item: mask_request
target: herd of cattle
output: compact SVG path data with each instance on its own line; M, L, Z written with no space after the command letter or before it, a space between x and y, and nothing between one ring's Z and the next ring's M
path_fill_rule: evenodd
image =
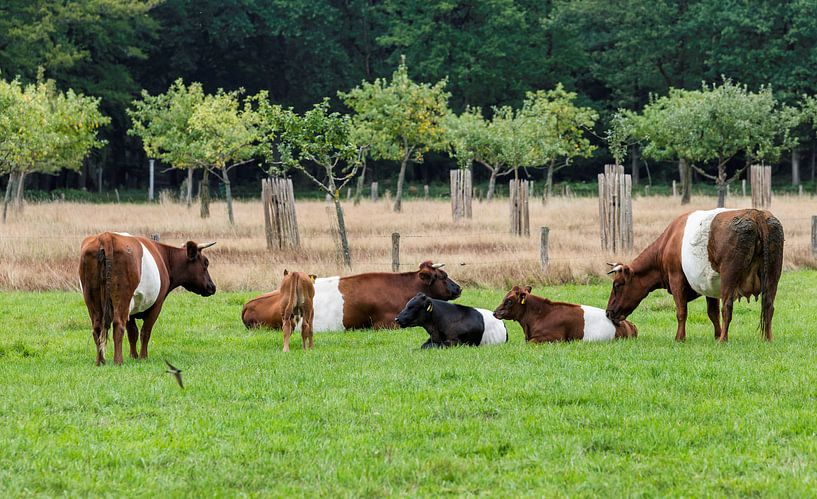
M422 326L430 335L422 349L460 345L481 346L508 342L508 335L503 320L519 321L527 342L594 341L636 337L638 329L626 319L652 290L665 289L674 297L678 326L675 340L684 341L688 301L704 295L717 340L727 341L734 299L762 296L761 328L766 340L772 340L773 305L782 268L784 235L781 223L768 211L715 209L684 214L675 219L656 240L629 264L610 264L614 280L606 311L595 307L556 302L531 294L531 286L513 286L494 312L447 302L458 298L463 289L442 270L443 265L423 261L417 271L401 273L370 273L341 277L318 278L300 272L285 272L280 288L245 303L241 316L244 326L283 329L285 352L293 330L300 327L304 349L313 347L313 332ZM138 358L147 358L150 335L168 292L180 286L203 297L213 295L217 289L208 272L209 261L202 251L216 243L199 244L189 241L180 248L125 233L107 232L85 238L82 244L79 273L83 295L92 323L97 365L104 363L109 328L113 327L115 365L123 363L122 342L127 330L131 356L137 359L137 340L142 339ZM135 320L143 320L140 333Z

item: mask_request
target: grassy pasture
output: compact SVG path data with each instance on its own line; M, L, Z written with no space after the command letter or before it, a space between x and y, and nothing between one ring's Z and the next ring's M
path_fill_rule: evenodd
M419 351L424 331L318 333L315 351L282 353L280 332L245 331L238 318L242 303L256 293L224 291L206 299L179 291L170 296L153 337L150 360L95 368L91 335L81 296L75 292L0 292L0 495L232 496L237 495L396 495L485 494L499 496L632 496L813 495L817 482L817 350L814 345L817 316L817 271L785 272L778 297L774 343L762 342L757 331L758 304L739 304L728 344L715 344L702 299L691 303L687 343L674 343L674 309L668 293L653 293L631 317L640 329L639 339L605 344L525 345L518 325L509 322L511 343L498 347ZM605 306L609 283L581 286L537 287L534 292L551 298ZM504 290L467 289L459 302L493 309ZM163 356L183 369L187 388L183 392L163 370Z

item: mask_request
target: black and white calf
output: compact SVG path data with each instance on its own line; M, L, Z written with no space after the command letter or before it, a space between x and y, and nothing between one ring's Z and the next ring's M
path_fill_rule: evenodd
M462 345L478 346L504 343L508 342L508 334L503 322L495 318L491 311L464 306L430 298L423 293L419 293L408 302L394 321L402 328L417 326L423 327L429 334L431 338L420 348L435 348Z

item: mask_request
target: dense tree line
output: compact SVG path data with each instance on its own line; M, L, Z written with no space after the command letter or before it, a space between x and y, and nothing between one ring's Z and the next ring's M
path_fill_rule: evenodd
M803 94L817 94L817 3L807 0L572 0L465 0L442 2L411 0L284 0L269 2L242 0L80 0L62 3L45 0L6 0L0 6L0 78L10 80L19 75L21 83L36 83L39 68L58 88L100 98L102 112L112 120L101 132L107 144L85 161L80 175L43 176L34 186L97 188L98 168L102 168L105 187L144 185L147 174L141 139L127 133L132 121L126 110L143 89L151 96L166 92L177 79L200 83L206 95L229 94L243 88L248 96L265 90L271 101L301 113L328 96L330 109L347 113L353 104L338 96L366 82L391 75L404 55L411 78L418 82L444 82L450 108L459 115L467 109L495 121L495 110L521 109L529 92L551 91L561 84L564 92L574 94L576 105L597 113L590 159L576 159L576 167L558 171L559 178L589 178L610 155L602 138L620 107L639 113L651 102L651 95L664 96L673 88L693 91L728 78L757 93L767 85L779 102L795 107ZM423 166L408 169L408 176L446 177L438 162L455 162L443 154L427 158ZM382 155L373 175L397 177L407 162ZM813 150L814 132L806 124L797 131L802 150ZM654 158L652 174L677 175L676 164ZM260 174L260 169L238 169L237 181ZM742 156L727 164L730 175L746 161ZM209 103L216 107L226 102L215 98ZM544 170L532 174L547 177ZM180 169L177 180L186 178Z

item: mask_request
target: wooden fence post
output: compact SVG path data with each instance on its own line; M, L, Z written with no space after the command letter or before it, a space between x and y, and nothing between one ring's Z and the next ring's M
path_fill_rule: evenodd
M751 165L750 170L750 179L752 191L752 207L758 209L765 209L771 207L771 166Z
M812 216L811 222L811 251L813 257L817 258L817 216Z
M676 197L677 197L677 191L676 182L674 179L672 182L672 194L673 198Z
M470 169L457 169L455 170L450 170L450 188L452 208L452 216L454 223L463 218L472 218L472 212L471 204L472 198L472 173Z
M262 179L262 204L264 212L265 232L268 249L299 248L300 243L294 197L294 191L291 179L277 178Z
M509 200L510 212L510 232L515 235L520 236L530 236L530 220L529 215L528 180L509 180L509 192L510 196Z
M378 188L378 182L372 182L371 185L371 199L373 202L377 202L379 197Z
M429 199L429 186L430 185L426 184L424 186L424 199Z
M746 179L742 179L741 182L741 189L742 197L745 197L746 195Z
M392 239L392 272L399 272L399 265L400 267L399 258L399 249L400 233L394 232L391 237Z
M630 175L625 175L623 165L605 165L605 174L598 174L600 237L601 249L614 252L625 250L631 252L633 243L632 204L632 179Z
M540 263L542 272L546 272L548 265L549 258L548 251L548 247L549 227L543 226L540 229Z

